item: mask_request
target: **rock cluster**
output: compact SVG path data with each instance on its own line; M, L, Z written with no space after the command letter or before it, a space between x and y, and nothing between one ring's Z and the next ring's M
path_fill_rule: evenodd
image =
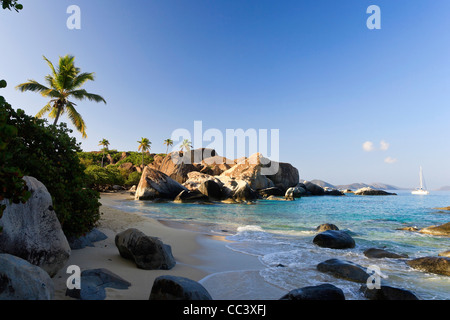
M135 193L135 200L151 200L162 199L175 200L179 202L196 202L213 201L244 202L253 201L273 191L278 195L283 196L290 187L298 186L299 181L299 174L297 169L290 164L272 161L258 153L246 158L232 160L218 156L213 149L194 149L190 153L176 152L170 153L164 157L156 155L153 163L145 167Z

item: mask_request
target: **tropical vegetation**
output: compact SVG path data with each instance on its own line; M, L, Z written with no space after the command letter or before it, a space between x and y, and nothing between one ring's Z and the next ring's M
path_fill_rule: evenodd
M41 93L41 95L51 99L36 115L37 118L42 118L47 112L50 119L54 119L53 125L56 125L61 115L66 113L77 130L81 133L83 138L87 138L86 129L86 125L82 117L75 108L76 104L72 100L72 98L81 101L86 99L92 101L106 103L105 99L99 95L87 92L86 90L81 88L87 81L94 81L94 73L81 72L81 70L75 66L75 57L70 55L66 55L59 58L59 64L55 67L44 55L44 58L51 70L51 74L47 75L45 79L47 86L40 83L34 80L29 80L25 83L19 84L16 88L22 92L28 91Z
M109 150L108 149L109 144L110 144L108 140L104 139L103 138L100 142L99 140L99 145L103 146L102 151L102 160L101 167L103 167L104 157L105 151Z
M169 146L172 146L173 144L173 140L169 139L165 139L167 140L164 140L164 145L165 145L167 146L166 151L166 155L168 152Z
M136 141L139 143L138 151L141 150L142 150L142 166L144 166L144 152L147 152L151 147L151 143L148 138L144 138L142 137L140 141Z
M184 139L180 147L180 150L183 151L183 149L187 151L190 151L192 147L192 146L191 142L187 139Z
M23 175L32 176L44 184L52 197L54 209L66 236L79 236L91 230L97 223L100 217L99 209L100 205L98 192L86 187L87 176L84 172L85 168L81 163L77 153L81 151L80 145L75 138L70 136L73 131L67 128L65 123L57 125L47 125L47 120L33 117L25 114L23 110L14 110L11 106L6 104L2 109L2 113L6 114L6 128L14 127L16 131L9 140L4 151L8 156L8 163L18 166Z

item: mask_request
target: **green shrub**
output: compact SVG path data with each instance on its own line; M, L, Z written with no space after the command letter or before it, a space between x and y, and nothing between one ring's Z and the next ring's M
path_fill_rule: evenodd
M87 185L91 188L93 188L98 190L102 190L109 186L118 185L122 185L125 183L125 179L121 171L116 166L112 165L105 167L94 165L92 165L86 168L85 173L87 177Z
M16 138L18 132L17 128L11 125L7 124L7 122L9 115L7 111L11 106L5 101L4 97L0 96L0 201L8 199L10 204L13 203L25 203L31 195L29 191L20 169L12 162L13 154L8 150L8 146L12 139ZM4 204L0 206L0 219L7 205ZM0 80L0 88L6 87L6 80Z
M127 180L126 178L125 185L127 186L131 186L136 185L136 187L139 183L142 173L136 171L129 173Z
M11 153L11 161L22 169L24 175L33 176L44 184L52 197L54 208L66 236L79 236L91 230L97 223L100 217L99 208L99 193L86 188L86 175L84 171L84 167L80 162L77 153L81 151L80 146L74 137L68 135L73 132L63 123L57 126L53 125L46 126L47 121L28 116L20 109L16 111L10 106L5 109L7 113L7 124L14 126L17 130L17 137L11 140L7 148L7 152Z
M132 164L136 166L140 166L142 163L142 153L138 152L129 152L129 156L117 162L116 165L120 165L127 162L131 162ZM144 165L146 165L153 162L153 157L149 154L145 154L144 152Z

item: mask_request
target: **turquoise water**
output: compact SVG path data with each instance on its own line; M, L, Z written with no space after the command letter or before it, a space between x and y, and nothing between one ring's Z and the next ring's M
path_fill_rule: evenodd
M331 258L338 258L352 261L366 267L374 264L389 278L381 280L383 284L404 288L412 291L421 299L450 299L450 277L426 273L409 268L402 259L369 259L362 254L364 250L371 247L383 248L393 252L406 254L411 258L426 256L435 256L439 253L450 249L450 238L426 235L415 232L395 230L407 226L415 226L419 228L450 222L450 211L440 211L432 208L450 206L450 192L434 192L426 196L411 195L410 191L397 191L398 196L357 196L350 194L338 197L334 196L304 197L295 201L275 201L261 200L254 204L226 204L218 203L210 205L197 204L156 203L141 201L122 201L115 206L123 210L140 212L153 218L194 223L201 226L203 232L225 235L230 240L229 249L257 256L265 267L258 273L265 281L282 289L287 290L327 282L333 283L344 291L347 299L364 299L359 292L360 285L349 281L337 279L316 270L316 264ZM355 239L356 247L352 249L340 250L321 248L313 244L312 240L316 234L315 228L322 223L333 223L350 234Z

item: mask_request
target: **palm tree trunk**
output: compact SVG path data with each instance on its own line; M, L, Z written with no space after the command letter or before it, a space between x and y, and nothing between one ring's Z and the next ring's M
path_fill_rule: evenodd
M101 166L103 169L104 157L104 150L102 154L102 159Z
M144 149L142 152L142 168L144 168Z
M169 146L168 144L166 150L166 154L167 156Z
M57 112L53 125L56 125L60 116L60 115L62 111L63 106L62 106L60 101L57 101L56 104Z

